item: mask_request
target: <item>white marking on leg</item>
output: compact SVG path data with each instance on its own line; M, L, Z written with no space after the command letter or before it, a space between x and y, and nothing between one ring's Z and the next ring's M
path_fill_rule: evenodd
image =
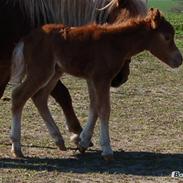
M113 155L113 153L110 143L109 130L109 126L108 122L101 120L101 124L100 135L100 142L102 150L102 156Z
M79 134L77 134L73 133L70 138L70 141L76 144L77 146L80 140Z
M12 152L17 151L15 150L20 150L21 148L21 141L20 143L21 139L21 113L15 113L17 114L13 114L12 123L11 132L10 137L12 141Z
M94 128L96 123L97 117L97 113L91 109L89 113L88 120L87 124L86 125L80 135L80 140L81 138L80 144L82 147L87 148L89 147L90 141L93 134Z

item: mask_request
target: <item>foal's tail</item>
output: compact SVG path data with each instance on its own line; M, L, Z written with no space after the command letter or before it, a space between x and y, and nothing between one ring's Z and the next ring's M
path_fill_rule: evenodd
M21 83L21 82L23 79L25 75L25 66L23 50L24 48L24 42L19 42L16 46L13 52L12 57L11 73L11 77L10 82L12 84L17 84Z

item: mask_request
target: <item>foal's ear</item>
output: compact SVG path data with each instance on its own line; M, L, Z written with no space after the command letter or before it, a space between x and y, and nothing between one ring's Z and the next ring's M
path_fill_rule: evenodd
M149 24L150 22L150 28L153 29L157 29L161 20L162 17L160 11L157 9L155 9L151 8L148 13L148 19L150 19L149 22L150 20Z

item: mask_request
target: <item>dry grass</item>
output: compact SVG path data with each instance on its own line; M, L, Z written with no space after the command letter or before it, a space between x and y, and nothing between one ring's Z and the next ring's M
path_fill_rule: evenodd
M12 183L35 182L39 183L86 182L150 182L181 182L182 179L171 178L171 172L177 170L183 173L183 146L182 142L183 136L183 67L177 70L172 70L160 63L154 58L147 53L143 53L133 59L131 66L131 74L128 82L118 89L111 91L112 109L110 123L110 129L112 145L115 152L115 160L112 164L107 164L101 159L100 155L98 137L99 128L97 124L93 140L95 146L86 153L83 156L71 149L75 146L69 142L69 135L64 126L64 118L62 112L53 99L48 100L54 117L57 122L69 148L68 152L61 152L56 148L51 139L43 122L31 102L29 101L24 111L22 130L22 137L23 151L27 158L22 160L17 160L13 158L10 152L10 144L9 135L11 116L10 109L11 101L0 100L0 115L0 183ZM83 125L87 119L88 97L86 83L82 80L65 76L63 80L66 85L69 89L73 98L73 103L78 116ZM4 96L9 98L12 89L9 85ZM179 42L183 42L183 38L179 38Z

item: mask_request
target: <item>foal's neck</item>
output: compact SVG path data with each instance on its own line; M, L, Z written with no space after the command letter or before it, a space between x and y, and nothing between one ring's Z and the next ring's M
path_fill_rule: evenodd
M130 26L124 29L122 26L120 31L120 26L119 29L116 31L117 32L112 34L113 40L114 40L114 44L118 45L118 47L126 53L125 57L129 57L129 58L147 49L149 37L149 31L146 26L144 22L140 23L138 25Z

